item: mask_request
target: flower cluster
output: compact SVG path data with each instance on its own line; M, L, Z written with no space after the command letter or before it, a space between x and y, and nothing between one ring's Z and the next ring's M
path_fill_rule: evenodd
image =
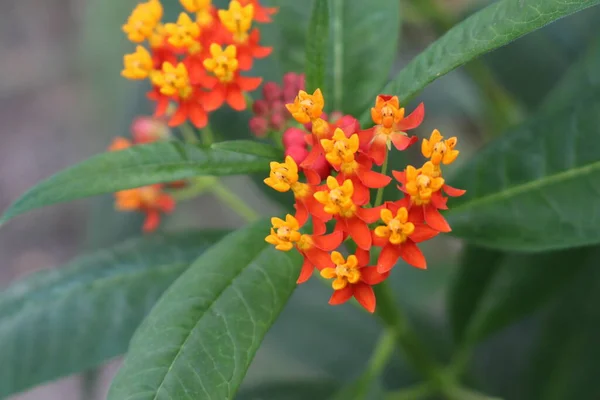
M299 90L304 90L304 75L291 72L284 75L282 87L275 82L269 82L265 83L262 89L262 98L253 102L252 109L254 115L249 122L250 131L258 138L266 137L270 132L279 132L286 128L291 118L284 105L289 102L292 102Z
M261 78L241 76L241 72L250 70L254 60L268 56L272 49L260 46L260 32L258 28L252 28L253 22L269 22L276 9L263 7L257 0L232 0L227 10L217 10L210 0L179 0L186 12L181 13L176 22L162 23L163 8L159 0L149 0L136 6L123 28L129 40L137 45L135 53L125 55L122 76L128 79L139 80L149 79L153 87L148 97L156 102L155 116L169 115L169 126L177 126L188 120L200 129L208 123L208 113L219 108L225 103L236 110L246 109L245 92L254 90L261 84Z
M424 106L420 105L407 117L396 96L379 95L371 111L374 127L361 131L358 121L350 116L343 116L332 123L323 118L324 98L318 88L312 95L301 90L293 101L285 106L299 124L307 124L310 133L301 138L311 147L304 157L286 156L284 162L272 162L270 176L263 181L272 188L280 192L292 191L295 198L295 215L288 214L284 219L272 218L272 228L265 240L281 251L289 251L295 248L305 259L297 282L302 283L309 279L316 268L324 278L331 279L334 292L329 304L341 304L353 297L368 311L374 312L376 301L372 286L384 281L400 258L414 267L426 269L426 259L416 244L433 238L441 232L450 232L450 227L439 211L447 208L447 197L464 195L464 190L455 189L445 184L441 166L452 163L458 155L455 137L445 140L438 130L434 130L430 138L423 140L422 153L428 160L419 169L409 165L404 171L391 171L399 183L398 188L405 196L400 200L371 205L371 189L383 190L393 179L385 174L388 152L393 146L398 150L405 150L419 139L415 136L408 136L406 131L419 127L424 117ZM356 245L355 253L344 257L338 250L345 240L352 240ZM328 165L328 175L319 174L317 162L322 156ZM312 233L300 233L310 219L312 223ZM292 143L300 143L300 134L296 132ZM374 165L384 165L381 172L374 171ZM334 222L332 231L328 233L328 222ZM371 264L371 254L377 260Z
M145 213L146 217L142 230L147 233L156 230L159 226L161 214L173 212L175 205L175 200L165 189L175 189L180 188L186 185L185 181L170 182L172 183L150 185L137 188L120 191L115 193L115 208L120 211L137 211ZM172 136L171 132L165 121L152 117L143 116L135 119L131 125L132 140L122 137L116 137L109 147L108 151L118 151L126 149L137 144L149 143L166 140L170 140Z

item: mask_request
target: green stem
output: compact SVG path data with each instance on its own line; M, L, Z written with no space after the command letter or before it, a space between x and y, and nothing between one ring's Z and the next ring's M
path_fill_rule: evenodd
M332 22L333 42L333 78L334 82L333 95L333 110L341 110L343 95L343 71L343 60L344 54L343 39L343 9L344 11L342 0L332 0L333 16Z
M431 385L427 383L422 383L415 386L403 389L398 390L393 392L387 393L384 399L387 400L417 400L425 398L428 398L435 393L435 389Z
M202 142L205 146L209 146L213 144L215 140L214 138L214 134L209 124L206 127L202 129L201 134Z
M188 122L184 122L179 128L185 142L187 143L194 144L199 142L197 135L193 127Z
M210 191L239 215L244 218L248 222L252 222L257 220L261 217L256 211L251 208L237 195L227 188L220 182L216 182L215 185L210 188Z
M377 298L377 313L387 327L395 331L398 345L403 351L407 360L413 367L433 384L439 387L441 379L440 368L412 330L406 317L396 303L392 291L387 282L383 282L375 287Z
M375 204L374 202L374 207L377 207L381 205L383 201L384 187L382 187L377 190ZM381 170L381 174L386 175L387 175L387 172L389 160L388 152L387 151L386 154L383 165Z

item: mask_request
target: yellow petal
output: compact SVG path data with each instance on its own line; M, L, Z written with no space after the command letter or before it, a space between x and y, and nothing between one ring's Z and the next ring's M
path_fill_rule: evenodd
M346 266L351 269L356 268L358 265L358 260L356 256L354 255L349 255L346 261Z
M382 220L385 224L387 224L393 219L393 215L391 211L388 209L382 209L380 212L380 216Z
M272 217L271 219L271 223L274 228L280 228L286 225L285 221L281 219L276 217Z
M386 226L379 226L375 228L374 232L376 236L382 238L387 238L389 235L390 237L390 231L388 227Z
M332 284L332 288L335 290L339 290L344 289L347 285L348 283L346 279L339 277L338 278L334 280Z
M338 265L342 265L346 263L346 261L340 252L334 251L331 254L331 259L334 264Z
M331 190L335 189L339 187L339 185L335 177L331 176L329 176L326 181L328 188Z
M323 278L330 279L337 277L337 275L334 268L324 268L320 273L320 274Z
M404 207L402 207L398 209L396 217L400 222L404 223L407 221L408 217L408 212L406 208Z

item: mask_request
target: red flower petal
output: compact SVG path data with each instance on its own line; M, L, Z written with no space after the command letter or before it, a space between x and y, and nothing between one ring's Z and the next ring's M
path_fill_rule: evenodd
M313 235L322 235L326 233L327 228L325 222L317 218L313 218Z
M370 260L370 252L366 250L359 248L357 248L355 254L358 260L358 264L359 268L364 267L369 264Z
M383 248L379 256L377 263L377 271L382 274L387 272L392 269L401 255L400 246L387 243Z
M387 238L383 238L376 236L373 230L372 233L372 244L373 246L382 247L389 243Z
M426 223L432 228L441 232L450 232L451 229L448 223L445 219L433 204L428 204L423 206L424 218Z
M312 263L306 258L305 257L300 274L296 282L298 284L304 283L305 282L311 277L314 270L314 267Z
M255 58L259 59L264 58L268 56L272 53L273 49L272 47L267 47L257 46L259 47L255 47L252 51L252 56Z
M413 242L418 243L426 241L431 239L439 234L439 231L436 230L427 225L423 224L415 224L415 229L413 233L409 237Z
M352 239L356 242L357 246L365 250L369 250L372 244L371 235L369 228L365 222L356 216L351 218L346 219L346 225L348 234L352 237Z
M321 270L325 268L331 268L335 267L334 263L331 260L329 253L320 249L316 247L314 247L305 251L304 254L317 269Z
M253 60L251 52L251 49L249 49L245 47L242 52L241 50L243 49L238 50L237 57L239 70L246 71L251 69L252 68Z
M319 203L311 194L302 200L308 211L311 215L325 222L332 220L332 215L325 212L324 207L321 203Z
M381 211L384 207L383 205L377 207L371 208L357 208L356 214L360 219L368 224L374 223L380 219L380 215Z
M174 127L180 125L186 121L188 112L188 105L185 103L180 103L177 108L177 110L172 116L168 122L168 126Z
M357 172L357 176L364 185L369 188L382 188L388 185L391 181L391 177L382 174L368 169L359 168Z
M296 210L295 218L297 219L300 226L302 226L307 222L309 214L307 209L304 203L296 199L294 206Z
M425 257L421 251L413 241L408 240L400 246L401 250L400 254L403 260L407 263L415 267L422 269L426 269L427 267Z
M414 136L409 137L399 133L396 133L391 135L391 140L397 150L402 151L406 150L410 146L418 141L418 137Z
M203 101L203 105L206 111L213 111L221 107L225 100L226 94L226 88L222 85L217 85L210 91L205 94Z
M197 104L190 105L189 114L189 118L193 125L200 129L206 126L208 122L208 117L205 111L201 106Z
M311 148L311 150L308 155L305 159L301 164L300 166L303 168L308 168L312 167L315 162L319 157L319 156L323 154L321 145L319 143Z
M343 241L343 234L341 231L337 231L330 234L318 236L314 236L312 237L315 247L316 247L324 251L332 251L339 247Z
M158 227L160 222L160 213L156 210L148 210L146 213L146 217L142 228L143 232L148 233L155 231Z
M237 81L237 83L239 87L242 91L252 91L256 89L261 84L262 80L262 78L258 77L248 77L238 76Z
M354 296L358 302L360 304L368 311L372 314L375 310L376 304L376 300L373 288L369 285L360 281L359 283L355 284L353 288Z
M403 184L406 184L406 175L405 171L392 171L392 174L397 181Z
M227 91L226 100L229 106L233 109L239 111L243 111L246 107L246 101L244 95L240 89L237 85L229 85Z
M361 276L361 280L366 283L370 285L374 285L378 284L382 282L389 277L389 272L383 273L378 272L378 267L366 267L360 269Z
M364 152L368 152L371 142L374 136L375 128L373 127L371 128L366 130L358 131L357 133L359 137L359 146L360 150Z
M322 180L320 174L313 169L308 167L302 169L307 179L307 183L314 186L320 184Z
M381 166L384 161L388 151L387 146L386 138L376 137L374 141L372 142L369 150L368 155L372 158L376 165Z
M351 285L347 285L344 289L339 290L335 290L330 299L329 302L330 305L339 305L344 303L350 299L353 295L353 289Z
M422 122L424 118L425 111L423 103L420 103L416 109L409 115L402 120L399 124L398 128L400 131L404 131L413 129L419 126Z
M157 200L156 203L157 208L161 211L165 213L170 213L175 209L176 203L174 199L168 194L164 193L162 193Z
M355 204L360 206L369 203L370 199L370 192L369 188L364 185L360 181L357 177L353 177L352 180L354 188L354 192L352 198L352 199ZM339 183L343 184L343 180ZM340 176L342 175L337 175Z
M449 196L454 197L458 197L464 195L466 192L466 190L458 189L445 184L443 187L444 192Z

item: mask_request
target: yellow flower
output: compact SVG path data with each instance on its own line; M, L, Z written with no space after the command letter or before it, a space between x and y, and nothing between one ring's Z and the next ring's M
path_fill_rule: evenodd
M439 172L431 161L427 161L421 169L416 169L412 166L407 166L406 171L406 183L405 187L407 192L411 197L411 200L417 205L421 205L429 203L433 194L441 189L445 182L443 178L439 176Z
M345 288L349 284L354 284L360 281L361 275L358 266L358 258L354 255L348 256L347 261L338 251L333 251L331 254L331 259L336 266L333 268L325 268L320 272L321 276L327 279L335 279L332 283L332 288L335 290L340 290Z
M248 31L250 30L254 14L254 6L251 4L242 7L239 1L234 0L230 2L228 10L219 10L218 15L221 22L226 29L233 34L234 40L239 43L245 43L248 38Z
M222 82L230 82L233 80L235 72L238 68L237 51L235 45L230 45L223 49L218 44L214 43L210 46L211 58L207 58L203 63L207 71L211 72Z
M446 165L450 164L455 161L455 160L459 154L459 150L453 150L457 143L457 137L452 137L444 141L443 137L436 128L432 133L429 140L423 139L421 150L424 157L430 158L431 162L436 166L439 166L441 162Z
M303 124L320 119L323 112L324 104L324 99L320 89L316 89L312 95L309 94L302 90L300 90L293 103L289 104L286 104L286 107L296 121Z
M176 23L169 23L165 25L165 31L169 36L168 42L172 45L176 47L189 49L192 54L199 52L201 48L200 44L197 39L200 35L200 28L198 24L190 18L188 14L181 12Z
M374 234L381 238L387 238L390 243L397 245L405 242L409 235L411 235L415 229L414 223L408 222L408 211L404 206L398 209L395 218L389 209L382 209L380 215L382 220L386 225L375 228Z
M269 234L265 239L266 242L274 245L277 250L288 251L294 247L293 243L299 242L302 236L299 231L300 227L296 218L287 213L285 221L279 218L274 217L271 219L272 227Z
M292 186L297 183L299 178L298 173L298 166L291 156L286 156L284 163L279 163L274 161L270 163L270 176L264 180L265 184L274 189L280 192L286 192L290 190Z
M315 199L320 203L324 205L324 209L328 214L339 215L345 218L349 218L353 216L357 208L352 199L354 189L352 181L348 179L344 181L342 185L337 182L336 178L329 176L326 181L328 190L316 192L314 195Z
M135 7L127 22L123 25L122 29L127 35L129 40L136 43L140 43L151 37L155 28L159 23L163 14L163 9L159 0L149 0L148 2L139 4Z
M153 68L153 61L149 52L142 46L138 44L135 53L124 55L124 68L121 73L122 76L128 79L135 80L141 80L148 77Z
M165 95L170 96L178 95L180 98L185 99L189 97L192 93L192 87L191 87L187 70L184 64L180 62L175 66L168 62L164 62L161 71L154 71L151 77L152 83L160 88L160 92Z
M344 163L350 163L354 160L354 156L359 148L359 138L357 134L354 134L347 138L343 130L337 127L331 140L325 139L319 140L324 150L327 161L334 166L338 166Z

